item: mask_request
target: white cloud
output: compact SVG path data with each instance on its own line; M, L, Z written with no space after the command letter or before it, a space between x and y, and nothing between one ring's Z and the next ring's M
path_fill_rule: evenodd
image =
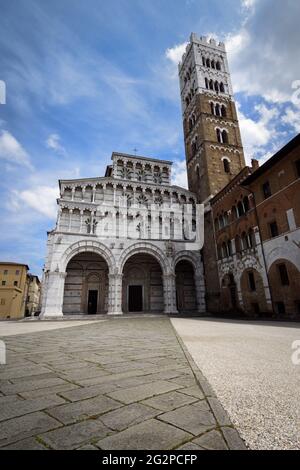
M251 15L247 13L240 28L228 35L225 39L227 45L229 64L231 70L234 92L244 92L249 95L259 95L269 102L280 103L290 101L293 93L292 84L294 80L300 79L300 64L298 60L299 29L298 20L300 13L300 3L289 0L285 3L280 0L267 0L261 2L250 0L243 0L242 5L252 9Z
M257 2L257 0L241 0L242 6L243 7L247 9L251 9L254 8L254 7Z
M172 171L172 184L178 186L186 188L188 187L187 178L186 161L184 160L177 160L173 162Z
M67 152L63 145L61 144L61 140L59 135L57 134L50 134L46 141L46 146L54 151L59 154L65 156Z
M32 169L32 165L31 165L29 156L22 146L13 135L8 132L9 131L2 130L0 134L0 159L3 159L11 164L15 164L25 166Z
M288 107L285 112L285 113L282 117L281 121L285 124L287 124L291 126L297 133L300 133L300 109L296 110L291 107Z
M258 120L254 120L245 115L241 110L239 103L237 103L237 108L238 114L246 161L247 164L250 164L251 158L258 158L265 152L265 148L276 135L276 118L278 117L279 113L278 109L274 107L268 107L264 104L256 105L253 109L258 113L259 117Z
M38 186L35 188L20 191L16 190L13 191L11 199L12 207L13 211L19 211L23 209L24 203L29 207L35 211L50 219L55 219L57 214L57 205L56 200L59 196L59 192L57 187L45 186Z
M188 43L187 42L183 42L185 43L179 44L171 48L168 48L165 52L166 57L173 63L176 65L178 65L181 60L184 53L185 53L186 47Z

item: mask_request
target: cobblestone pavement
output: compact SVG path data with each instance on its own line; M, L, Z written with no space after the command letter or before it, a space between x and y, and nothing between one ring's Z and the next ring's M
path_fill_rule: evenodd
M244 449L244 444L204 378L177 337L169 319L161 317L144 317L131 318L112 318L101 323L87 324L70 328L5 337L7 348L7 366L0 366L0 449L101 449L105 450L120 449L153 449L157 450L176 449L198 450L205 449Z

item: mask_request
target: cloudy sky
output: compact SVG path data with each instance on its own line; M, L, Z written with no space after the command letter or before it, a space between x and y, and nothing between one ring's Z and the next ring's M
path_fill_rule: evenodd
M215 37L226 42L233 85L238 106L242 136L247 160L256 155L262 162L300 131L300 113L297 90L300 86L299 43L300 2L295 0L0 0L0 79L6 83L6 105L0 104L1 229L0 234L0 259L27 262L32 272L40 274L46 252L46 232L55 226L56 213L57 179L102 176L113 150L130 153L136 148L139 154L174 160L174 183L186 185L183 141L177 69L177 64L191 32Z

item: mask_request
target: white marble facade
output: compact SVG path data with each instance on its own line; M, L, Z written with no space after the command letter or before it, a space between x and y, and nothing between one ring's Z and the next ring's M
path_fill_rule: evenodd
M104 177L60 181L60 197L58 201L58 214L56 228L48 233L47 254L44 272L41 318L60 317L65 314L105 313L118 315L127 312L146 312L175 314L179 311L200 314L205 312L205 295L203 271L200 250L193 238L193 227L195 214L196 196L186 189L171 185L172 162L118 153L112 153L112 164L108 166ZM187 227L182 225L182 213L191 207L191 224Z

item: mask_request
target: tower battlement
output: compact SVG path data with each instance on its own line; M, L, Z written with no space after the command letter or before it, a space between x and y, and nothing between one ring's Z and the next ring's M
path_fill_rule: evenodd
M187 56L191 46L193 43L198 45L201 46L205 46L205 48L209 48L212 49L212 52L226 53L225 43L220 41L217 41L213 38L209 38L206 36L199 36L195 33L191 33L190 38L190 40L186 47L185 53L183 55L182 59L179 63L178 66L179 70L180 70Z

